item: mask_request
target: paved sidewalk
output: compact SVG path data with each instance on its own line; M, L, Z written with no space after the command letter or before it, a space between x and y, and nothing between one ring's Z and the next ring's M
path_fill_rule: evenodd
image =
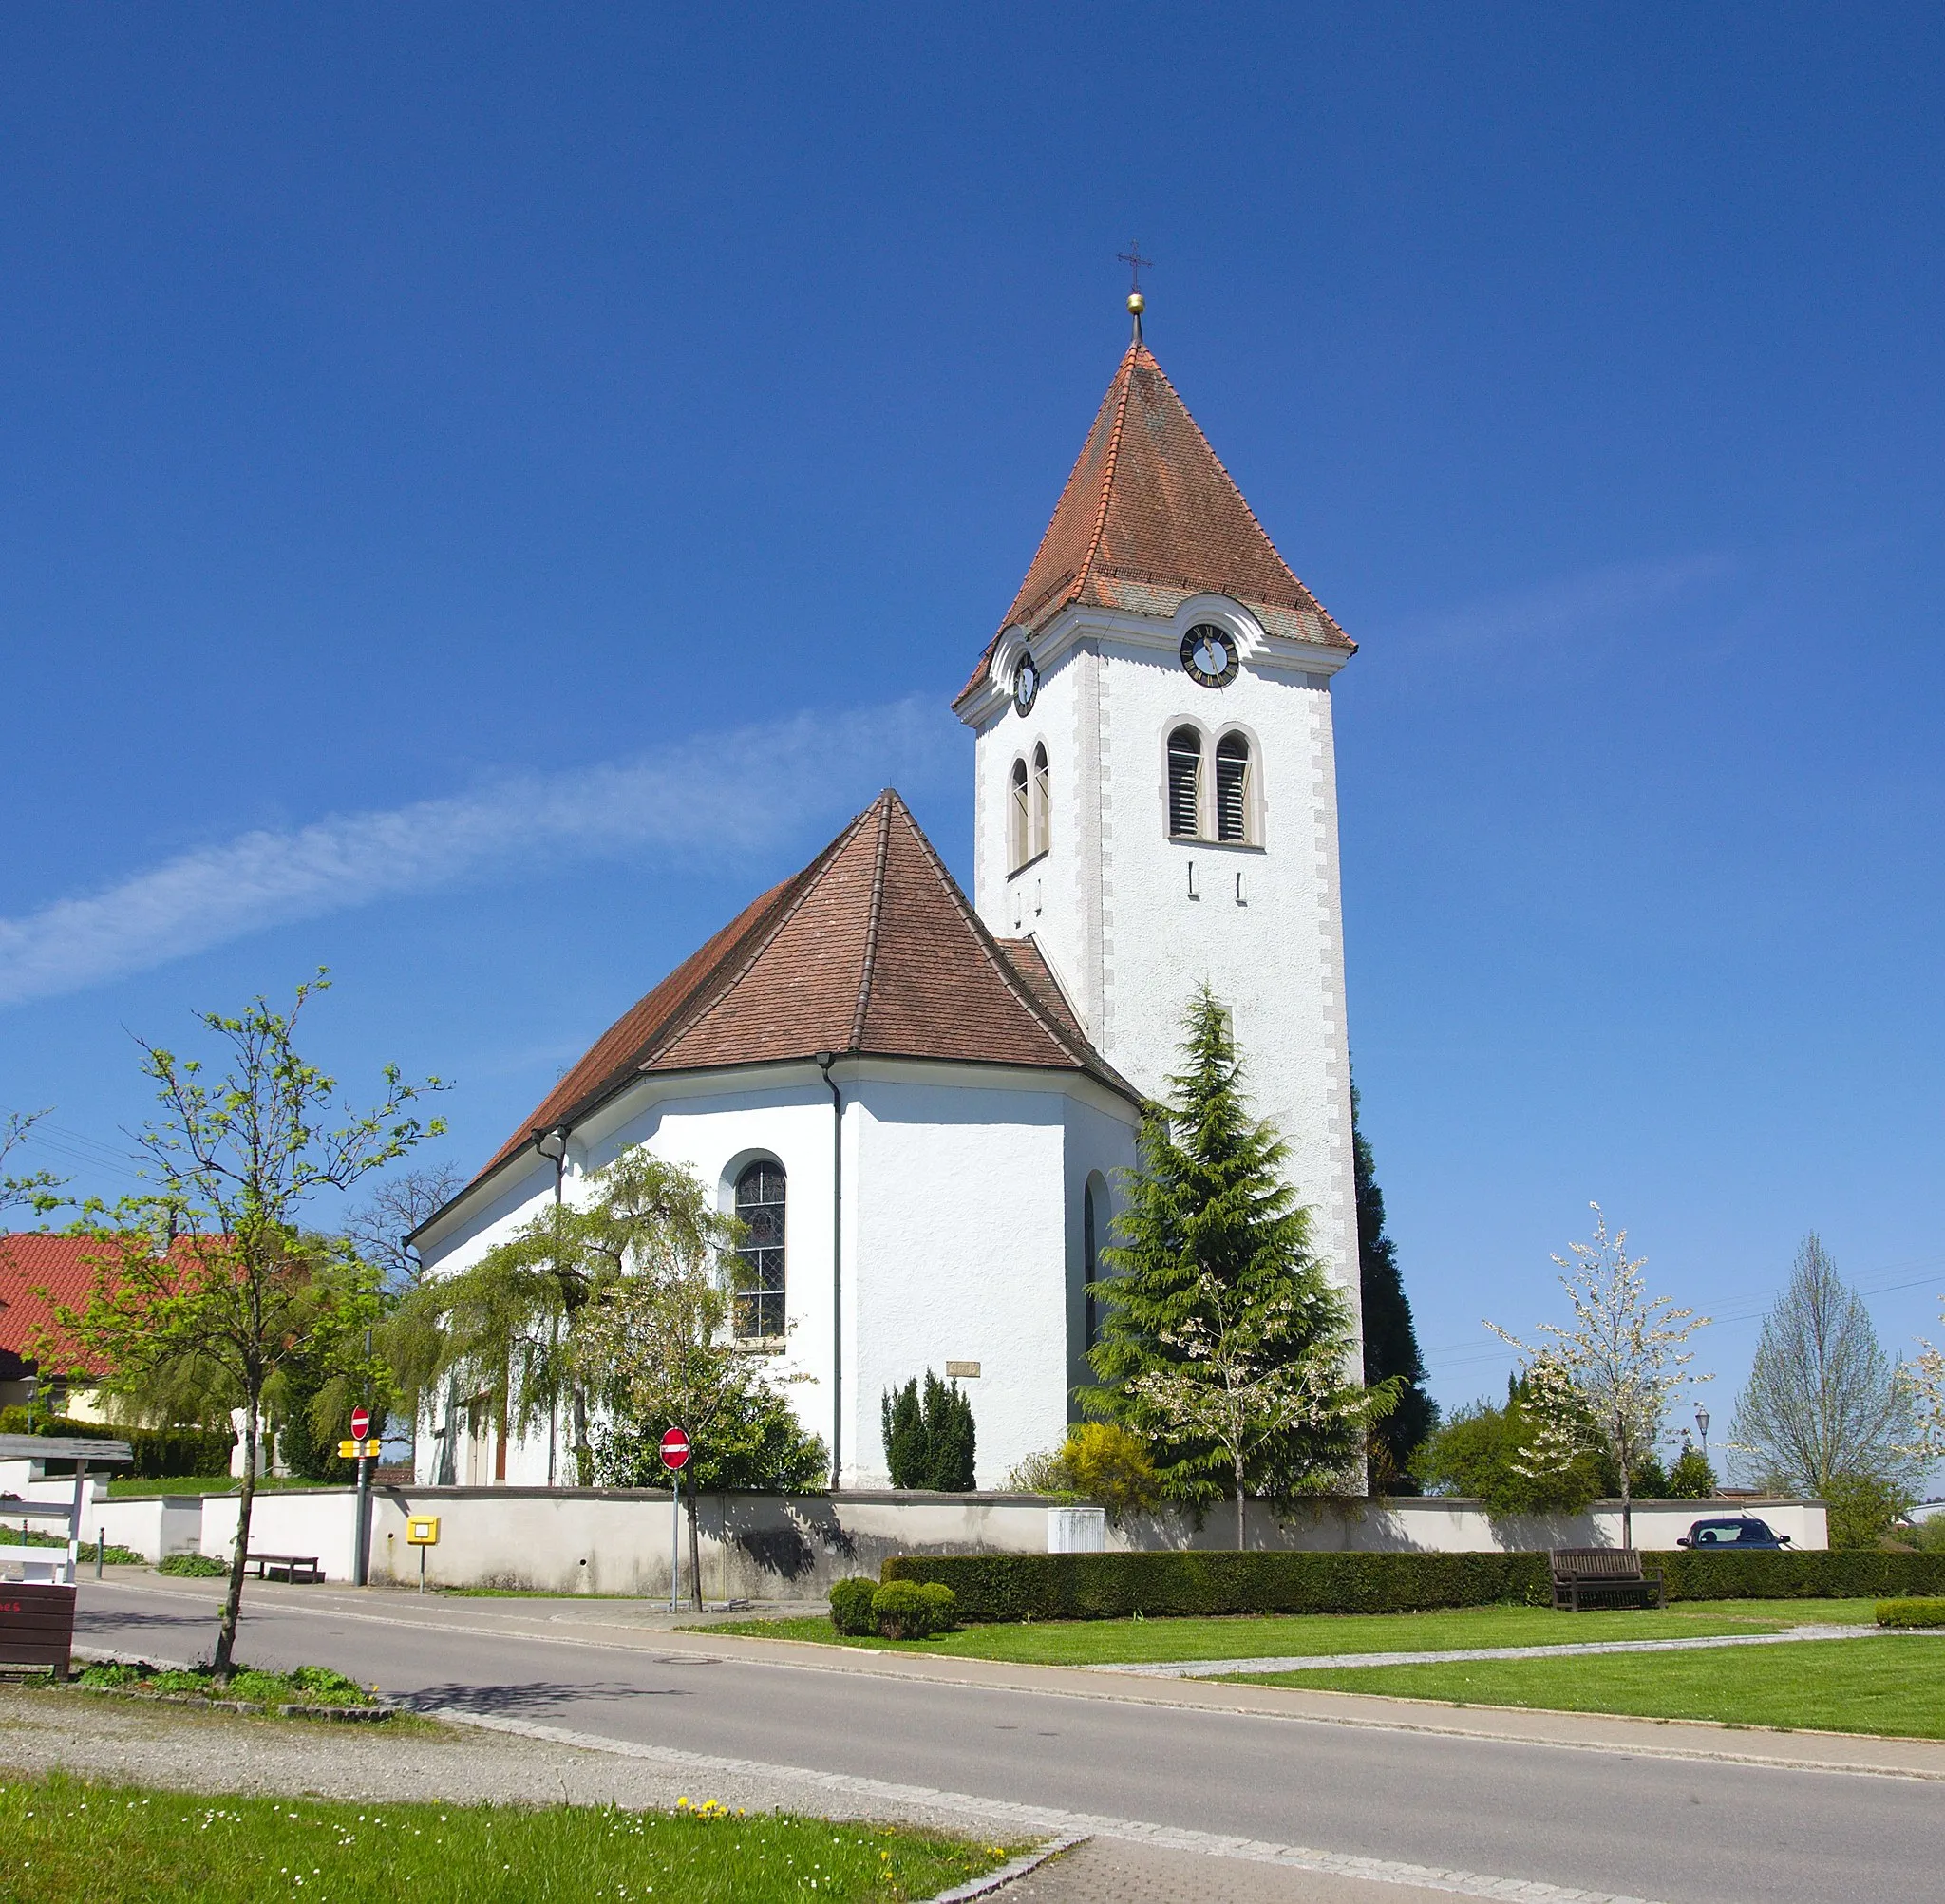
M1366 1879L1099 1838L1091 1838L994 1894L995 1904L1446 1904L1452 1893L1411 1885Z
M1902 1632L1871 1625L1804 1625L1773 1634L1748 1634L1437 1650L1273 1656L1236 1659L1093 1664L1084 1668L1087 1671L1169 1679L1217 1679L1241 1674L1278 1674L1315 1670L1464 1662L1678 1651L1828 1640L1907 1636Z

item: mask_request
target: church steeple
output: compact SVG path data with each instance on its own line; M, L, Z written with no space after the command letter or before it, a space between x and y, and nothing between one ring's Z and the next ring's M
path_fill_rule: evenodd
M1079 604L1166 616L1188 594L1219 593L1274 616L1277 632L1350 653L1356 645L1283 559L1139 331L1135 335L1121 360L1029 568L1000 627L1036 631L1063 609ZM980 686L998 642L996 636L964 692Z

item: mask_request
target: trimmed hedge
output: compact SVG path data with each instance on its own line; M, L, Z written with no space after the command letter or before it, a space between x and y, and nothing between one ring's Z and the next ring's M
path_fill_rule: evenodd
M0 1432L29 1433L57 1442L64 1439L106 1439L126 1441L133 1456L131 1466L108 1471L145 1479L190 1478L222 1474L228 1470L236 1440L233 1431L192 1428L137 1429L39 1414L28 1426L26 1408L12 1407L0 1416ZM52 1448L46 1458L50 1463L62 1460ZM71 1469L71 1461L62 1464Z
M1876 1610L1876 1623L1885 1628L1917 1629L1945 1628L1945 1597L1906 1597L1879 1601Z
M864 1576L852 1576L833 1582L829 1593L830 1617L833 1628L840 1635L857 1637L875 1634L878 1631L873 1611L873 1600L878 1589L877 1583Z
M1544 1554L1393 1554L1188 1552L1022 1555L891 1556L881 1566L885 1581L939 1582L953 1589L960 1620L978 1622L1251 1613L1389 1612L1520 1600L1543 1604L1551 1601L1550 1571Z
M959 1619L978 1623L1245 1613L1363 1613L1412 1612L1508 1602L1551 1606L1551 1569L1546 1553L1430 1553L1189 1552L1030 1555L891 1556L880 1569L884 1581L940 1582L954 1591ZM1879 1597L1945 1592L1945 1555L1805 1552L1738 1555L1651 1554L1644 1557L1648 1571L1663 1571L1671 1599Z

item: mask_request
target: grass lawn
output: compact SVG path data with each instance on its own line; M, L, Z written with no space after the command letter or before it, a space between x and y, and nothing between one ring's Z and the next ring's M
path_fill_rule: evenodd
M1313 1670L1285 1675L1236 1675L1246 1682L1474 1704L1716 1721L1728 1724L1945 1739L1945 1636L1916 1634L1755 1649Z
M368 1803L191 1795L88 1784L56 1776L0 1784L0 1900L11 1904L136 1904L162 1896L209 1904L248 1904L270 1895L364 1904L385 1897L471 1904L494 1901L674 1898L757 1904L784 1898L920 1899L1003 1863L1007 1852L915 1831L776 1816L735 1817L705 1803L675 1815L584 1807L538 1809Z
M975 1626L916 1642L840 1638L825 1617L720 1623L699 1631L1021 1663L1079 1665L1520 1646L1774 1631L1804 1623L1872 1623L1876 1602L1861 1600L1689 1602L1660 1612L1614 1610L1570 1614L1515 1605L1406 1614L1268 1616L1079 1621Z

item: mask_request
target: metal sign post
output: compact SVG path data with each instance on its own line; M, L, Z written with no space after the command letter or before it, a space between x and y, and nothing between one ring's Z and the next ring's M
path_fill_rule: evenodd
M350 1420L351 1439L362 1446L357 1462L356 1505L353 1566L353 1584L361 1588L368 1585L371 1516L370 1485L371 1457L363 1450L369 1445L370 1413L365 1405L352 1409Z
M690 1460L691 1448L688 1433L680 1428L670 1428L662 1435L659 1446L660 1459L670 1473L671 1488L671 1582L670 1610L672 1614L679 1610L681 1525L680 1498L680 1471Z

